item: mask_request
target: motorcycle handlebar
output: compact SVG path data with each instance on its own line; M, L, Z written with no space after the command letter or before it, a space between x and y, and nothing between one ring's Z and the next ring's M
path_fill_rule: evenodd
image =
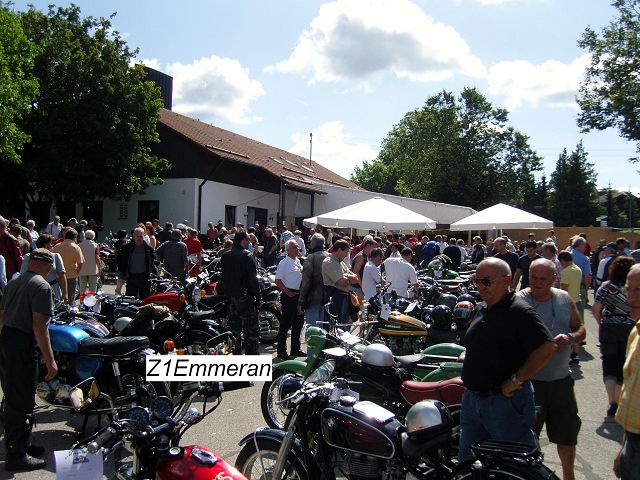
M90 442L87 446L87 451L90 453L95 454L111 440L115 437L116 433L116 429L110 426L106 428L103 432L98 435L94 441Z

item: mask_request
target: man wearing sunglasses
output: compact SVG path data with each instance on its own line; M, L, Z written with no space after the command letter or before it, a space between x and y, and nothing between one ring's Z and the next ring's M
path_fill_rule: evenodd
M556 350L557 346L539 315L522 299L517 297L510 289L512 277L509 265L501 259L489 258L480 262L476 271L476 285L483 300L465 336L466 348L462 377L465 387L462 404L461 421L462 432L460 442L459 459L463 461L470 458L472 444L488 439L520 442L534 446L536 442L532 428L535 417L534 393L530 378L543 367Z

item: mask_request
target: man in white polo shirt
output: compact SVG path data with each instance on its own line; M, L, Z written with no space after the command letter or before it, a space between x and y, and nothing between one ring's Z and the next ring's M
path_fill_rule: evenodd
M297 305L298 305L300 285L302 278L302 266L298 258L299 247L295 239L291 239L285 242L285 248L287 255L278 265L276 270L275 283L282 292L281 298L283 317L279 327L277 346L277 358L284 360L288 359L286 345L287 335L290 327L292 331L291 336L291 357L306 356L300 349L300 336L304 321L304 316L298 313Z
M397 295L406 298L410 298L410 294L408 288L409 284L415 290L418 286L418 281L415 269L411 263L413 253L410 248L404 248L401 253L401 257L390 257L383 262L385 272L386 282L391 284L390 289L396 292Z

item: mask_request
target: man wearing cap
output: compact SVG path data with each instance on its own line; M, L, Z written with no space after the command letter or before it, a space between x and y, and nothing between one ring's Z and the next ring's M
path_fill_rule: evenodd
M605 255L598 264L594 292L599 288L601 284L608 280L609 276L608 268L612 261L618 254L618 246L613 242L609 242L604 249Z
M52 351L48 330L48 324L53 312L53 300L51 288L44 278L52 267L53 255L48 250L39 248L30 253L30 263L28 271L9 283L0 302L0 380L4 394L4 419L6 452L5 469L9 471L41 469L45 466L45 461L35 457L43 456L44 448L29 444L33 423L34 396L37 377L37 363L35 353L36 345L41 352L47 369L45 380L50 380L56 376L58 370Z

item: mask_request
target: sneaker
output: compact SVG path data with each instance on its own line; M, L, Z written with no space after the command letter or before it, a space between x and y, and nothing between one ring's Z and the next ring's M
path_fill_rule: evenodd
M607 411L607 416L615 416L616 412L617 412L618 404L616 403L611 403Z
M36 445L32 444L27 447L27 454L33 457L41 457L44 455L45 451L45 447L38 445Z
M579 355L574 352L572 352L571 355L569 362L570 365L578 364L580 360L579 360L578 356Z

